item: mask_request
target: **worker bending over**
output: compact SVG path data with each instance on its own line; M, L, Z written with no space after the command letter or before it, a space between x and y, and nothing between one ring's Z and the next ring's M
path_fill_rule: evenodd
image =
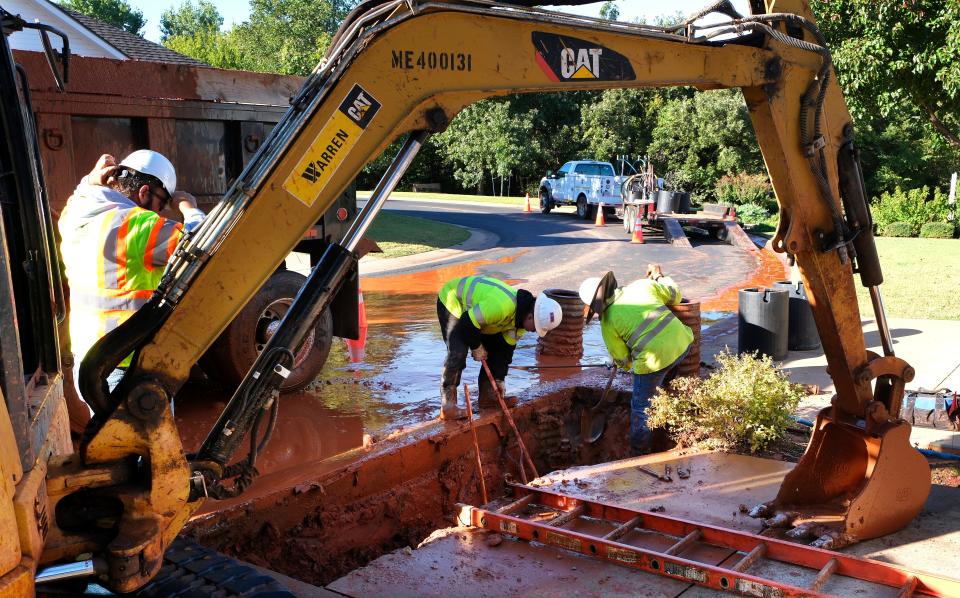
M90 348L102 337L117 327L147 302L158 285L183 231L195 229L205 218L192 195L176 189L176 172L167 157L151 150L139 150L132 153L117 165L113 156L102 154L93 170L79 184L67 202L58 224L62 238L61 251L70 288L70 336L74 358L74 377L76 381L80 363ZM184 217L184 224L158 214L172 201ZM122 375L122 370L116 370L107 381L112 390ZM129 355L120 365L125 368L130 362Z
M653 395L671 369L684 359L694 338L691 330L672 313L668 306L681 303L681 291L672 279L664 275L659 264L649 264L646 278L619 289L612 271L600 278L588 278L582 283L579 292L581 298L589 307L586 322L590 321L595 313L600 317L602 338L617 368L633 370L633 386L629 440L633 454L645 454L651 451L651 437L645 412Z
M471 351L474 359L488 364L501 396L505 397L505 377L519 338L527 331L536 331L541 337L561 323L562 309L556 301L542 294L535 298L528 290L511 288L507 283L489 276L470 276L451 280L440 289L437 305L441 333L448 349L441 381L441 420L466 418L466 410L457 406L457 394L462 371L466 366L467 350ZM482 367L479 376L479 405L481 409L498 405L496 393Z

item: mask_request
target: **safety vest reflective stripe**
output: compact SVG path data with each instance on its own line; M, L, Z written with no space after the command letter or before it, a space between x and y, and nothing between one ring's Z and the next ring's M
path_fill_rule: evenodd
M71 303L75 306L107 311L135 311L147 303L152 295L154 291L141 291L132 296L130 293L120 296L113 297L93 295L81 292L75 292L71 291Z
M518 342L519 336L516 330L509 330L502 333L505 339L509 344L514 345Z
M636 358L644 349L671 321L674 317L668 307L664 306L660 306L649 313L644 319L639 326L637 326L626 344L630 350L632 358ZM647 329L659 319L660 321L651 329Z
M175 235L177 222L165 219L155 222L148 239L145 251L144 267L147 271L151 271L157 267L164 267L168 260L174 249L175 243L179 238L179 235Z
M458 289L458 294L461 301L465 306L469 306L473 304L473 295L476 289L479 284L486 284L494 287L500 290L516 305L516 294L506 287L494 280L482 277L476 277L471 282L466 292L466 296L459 293L459 286ZM465 279L461 282L461 286L465 283Z
M470 312L473 316L473 318L479 326L483 327L486 323L479 305L476 305L470 309Z
M103 251L99 254L100 270L102 277L100 288L109 289L120 289L119 278L119 266L117 259L120 236L120 225L125 219L127 211L123 210L113 210L109 218L103 218L102 223L103 228L101 236L104 240Z

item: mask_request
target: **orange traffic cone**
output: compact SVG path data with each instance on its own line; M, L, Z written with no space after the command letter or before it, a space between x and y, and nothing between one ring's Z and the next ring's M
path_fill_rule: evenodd
M601 201L597 209L597 214L595 224L595 226L605 226L604 211L604 206Z
M528 213L532 212L529 193L525 193L525 206L523 210L523 212Z
M632 236L630 243L633 244L643 244L645 243L642 231L642 225L640 221L637 221L634 225L633 229Z
M350 355L350 359L351 363L360 363L365 357L365 346L367 330L368 327L364 301L362 291L358 289L358 326L359 332L358 339L345 339Z

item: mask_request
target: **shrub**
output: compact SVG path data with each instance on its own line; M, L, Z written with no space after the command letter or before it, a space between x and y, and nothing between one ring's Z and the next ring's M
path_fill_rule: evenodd
M692 378L678 378L671 382L668 390L660 388L646 411L650 427L668 428L671 436L681 446L701 446L715 448L748 447L752 451L762 450L781 437L792 421L790 417L805 394L802 386L791 383L781 371L774 367L769 357L759 358L750 354L735 356L726 351L717 355L718 368L708 379Z
M772 187L766 174L753 175L745 173L741 173L734 175L726 175L717 180L715 187L715 193L719 202L737 205L752 204L771 209L775 201Z
M749 224L754 224L764 222L769 218L770 214L764 207L754 204L745 204L737 207L737 217L743 222Z
M891 222L885 226L885 227L882 231L882 236L891 237L910 237L914 236L913 228L909 222Z
M897 187L893 193L883 193L879 198L875 198L872 207L873 218L876 231L885 231L888 225L897 222L907 222L911 228L911 235L897 235L901 236L914 236L918 234L923 224L930 222L945 222L949 211L946 196L938 189L934 189L931 195L929 187L922 187L905 191Z
M925 238L933 238L948 239L953 238L955 230L955 225L951 222L930 222L923 225L920 230L920 237Z

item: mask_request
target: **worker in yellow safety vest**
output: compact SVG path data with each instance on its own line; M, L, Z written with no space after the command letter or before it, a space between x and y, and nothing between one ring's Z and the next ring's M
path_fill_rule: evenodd
M692 331L672 313L668 306L679 304L682 298L680 289L672 279L664 275L659 264L649 264L646 278L619 289L612 272L607 272L605 276L585 279L579 290L580 297L588 306L587 323L591 320L594 313L599 314L602 337L616 367L633 372L633 386L629 440L633 454L645 454L651 451L651 437L645 412L650 400L669 372L684 359L694 339Z
M166 265L185 230L189 231L199 226L205 217L192 195L176 189L176 173L170 161L160 153L138 149L118 164L112 155L102 154L93 170L81 181L67 202L58 223L62 239L61 252L70 289L70 336L74 359L74 378L76 382L80 363L90 348L102 337L117 327L148 301L161 279ZM183 224L160 214L172 201L185 219ZM122 376L122 369L114 372L107 380L111 390ZM129 357L121 363L121 368L129 364Z
M561 323L562 310L557 302L543 294L536 298L527 290L513 288L506 283L493 277L481 275L452 279L440 289L437 305L441 334L448 348L441 381L441 419L461 419L466 417L466 411L457 406L457 393L462 371L466 366L466 356L469 348L475 361L486 361L491 371L498 390L494 389L482 368L479 374L479 405L481 409L497 406L496 391L505 397L505 379L517 342L524 333L536 331L541 337Z

